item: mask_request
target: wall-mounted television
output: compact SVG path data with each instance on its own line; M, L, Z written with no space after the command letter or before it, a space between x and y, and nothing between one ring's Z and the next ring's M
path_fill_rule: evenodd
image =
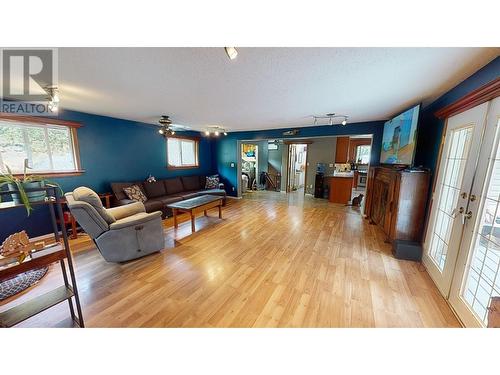
M383 164L405 165L412 166L416 147L418 121L419 119L420 103L386 122L384 125L380 163Z

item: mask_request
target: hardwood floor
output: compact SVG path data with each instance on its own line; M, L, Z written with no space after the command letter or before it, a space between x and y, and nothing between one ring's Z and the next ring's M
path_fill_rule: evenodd
M166 249L160 253L124 264L106 263L85 235L73 241L74 259L86 327L460 327L459 323L422 266L415 262L394 260L379 228L368 224L355 209L305 197L289 197L279 193L254 193L247 199L229 201L223 212L223 220L217 219L217 210L209 211L210 218L200 217L197 221L197 232L192 235L188 218L174 232L171 218L166 221ZM19 325L29 327L69 325L67 304L61 304ZM20 297L0 307L4 310L33 294L39 294L60 280L59 267L54 265L48 275L34 288Z

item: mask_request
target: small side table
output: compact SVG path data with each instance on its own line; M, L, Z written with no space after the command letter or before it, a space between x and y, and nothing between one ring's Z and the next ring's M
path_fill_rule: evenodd
M74 217L70 212L67 220L63 220L63 225L70 224L71 226L72 231L70 238L72 239L76 239L77 237L77 226L76 221ZM98 194L102 201L103 199L104 201L104 205L107 209L111 207L111 197L114 195L110 193L102 193ZM65 204L66 202L64 198L63 197L62 203Z

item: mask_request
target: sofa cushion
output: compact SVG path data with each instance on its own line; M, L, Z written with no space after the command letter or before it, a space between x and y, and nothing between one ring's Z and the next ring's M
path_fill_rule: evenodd
M183 199L189 199L203 195L203 192L202 192L198 190L194 190L196 191L188 191L180 193Z
M206 180L207 176L203 175L201 176L199 176L200 184L200 189L204 189L206 184Z
M223 189L211 189L207 190L204 190L200 191L200 195L206 194L209 195L213 195L226 196L226 191Z
M131 186L135 184L130 182L126 182L124 183L111 183L111 188L117 200L120 200L127 199L127 197L123 189Z
M161 211L164 207L165 206L163 202L159 199L148 199L144 204L145 208L148 213L156 211Z
M110 184L113 192L115 196L118 201L123 200L128 198L123 190L125 188L135 185L139 186L139 187L145 195L144 187L143 189L143 183L139 181L140 182L114 182Z
M77 187L73 192L73 197L75 201L82 201L87 203L91 205L105 221L109 224L113 223L117 220L110 214L107 211L103 206L102 202L100 198L97 193L96 193L91 189L87 187Z
M147 198L138 185L132 185L132 186L124 188L123 190L126 195L129 199L134 200L140 202L144 202L148 199Z
M147 182L143 183L144 190L146 191L146 195L148 198L155 198L163 196L167 194L163 181L156 181L154 182Z
M165 206L172 203L178 202L183 200L182 196L164 196L166 197L162 197L158 198Z
M168 195L176 194L185 190L182 183L181 179L179 177L175 177L177 178L174 178L163 180L166 190Z
M198 190L202 188L203 188L200 184L200 180L199 176L183 176L181 177L184 188L184 191L189 191Z

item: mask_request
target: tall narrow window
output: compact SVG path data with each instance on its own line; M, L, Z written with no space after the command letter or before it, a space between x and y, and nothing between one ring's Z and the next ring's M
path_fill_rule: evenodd
M0 118L0 170L6 173L7 167L15 174L23 173L24 162L27 158L31 173L52 174L77 173L80 169L76 133L76 127L52 123L48 120L44 121L34 120L5 120Z
M362 164L368 164L370 160L370 156L371 146L369 145L360 145L356 147L356 158L355 162Z
M169 168L194 168L199 166L198 159L198 140L185 138L169 137L167 140L167 162Z

